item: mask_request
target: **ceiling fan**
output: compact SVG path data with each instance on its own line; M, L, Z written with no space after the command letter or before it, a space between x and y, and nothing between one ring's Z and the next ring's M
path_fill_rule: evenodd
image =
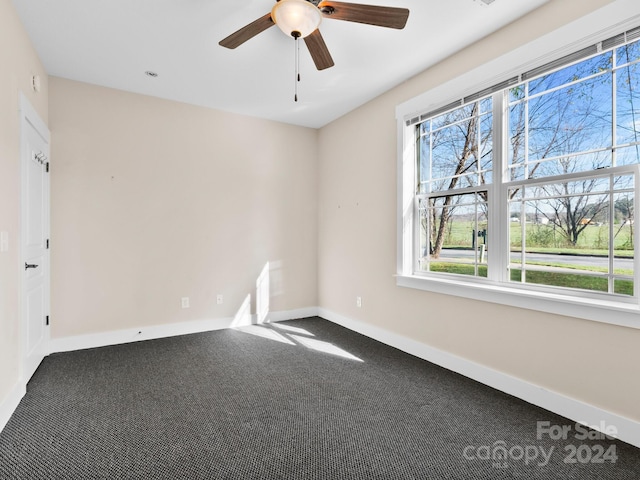
M219 42L222 47L233 49L272 26L277 25L285 34L290 35L295 39L303 38L317 69L321 70L332 67L334 63L322 36L318 28L323 18L341 20L397 29L403 29L406 24L409 14L409 9L403 8L358 4L325 0L276 0L276 4L270 12L238 30Z

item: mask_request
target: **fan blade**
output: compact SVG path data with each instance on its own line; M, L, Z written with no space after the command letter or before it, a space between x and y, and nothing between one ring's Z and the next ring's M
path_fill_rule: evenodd
M234 49L248 40L252 38L275 24L271 17L271 13L269 13L249 24L235 32L219 42L219 45L230 49Z
M304 39L307 47L318 70L322 70L334 66L334 63L322 36L319 30L317 29L306 37Z
M389 7L329 1L321 1L318 7L326 18L348 21L372 25L398 29L403 29L406 24L409 14L409 10L404 8Z

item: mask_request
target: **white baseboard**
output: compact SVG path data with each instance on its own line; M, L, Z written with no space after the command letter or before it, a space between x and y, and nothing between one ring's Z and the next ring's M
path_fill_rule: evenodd
M92 348L181 335L210 331L244 325L246 323L238 323L238 321L256 323L256 315L249 317L232 317L201 320L152 326L148 326L105 332L50 339L48 346L48 354ZM273 312L269 312L266 322L276 322L313 316L318 314L317 306L303 309Z
M316 316L318 316L318 307L309 307L300 309L284 311L274 312L270 312L267 316L267 322L277 322L289 320L306 318Z
M586 424L600 431L602 426L608 427L612 426L617 429L617 438L640 448L640 423L514 377L384 329L348 318L323 308L310 307L301 309L268 313L266 322L274 322L318 316L381 342L438 365L577 422ZM49 343L49 353L77 350L222 329L237 326L235 317L204 320L136 328L100 333L53 339ZM17 386L7 397L0 407L0 427L4 426L27 389ZM255 324L255 315L250 319Z
M48 354L54 353L86 349L127 343L201 332L226 328L231 325L233 318L223 318L219 319L195 321L162 325L148 326L90 334L86 334L68 337L54 338L50 339L48 346Z
M48 343L47 354L122 344L133 342L216 330L234 327L243 325L238 323L239 317L212 319L125 329L121 330L50 339ZM26 385L18 382L11 390L0 404L0 432L4 428L26 392ZM301 309L272 312L268 314L266 321L270 323L309 317L318 315L318 307L311 307ZM240 319L247 322L256 323L256 316L252 315Z
M27 386L18 381L0 404L0 432L3 430L15 410L26 392L26 387Z
M323 308L318 308L318 315L323 318L376 340L465 376L579 423L587 425L601 432L603 428L614 427L617 431L616 438L640 448L640 422L623 417L583 402L549 390L482 365L435 348L381 328L348 318Z

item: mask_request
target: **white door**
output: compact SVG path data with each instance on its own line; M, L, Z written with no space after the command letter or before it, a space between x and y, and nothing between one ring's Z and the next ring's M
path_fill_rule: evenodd
M48 337L49 307L49 154L48 131L42 132L42 125L37 121L33 121L27 115L23 115L22 124L22 242L22 266L23 270L22 307L23 339L23 365L22 378L25 383L29 380L46 354Z

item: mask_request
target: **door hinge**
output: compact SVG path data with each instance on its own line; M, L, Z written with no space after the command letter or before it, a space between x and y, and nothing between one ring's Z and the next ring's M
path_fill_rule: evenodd
M49 249L49 239L46 239L46 249Z
M49 172L49 162L46 162L46 172Z
M46 324L48 327L49 323L49 315L47 315L46 318Z

